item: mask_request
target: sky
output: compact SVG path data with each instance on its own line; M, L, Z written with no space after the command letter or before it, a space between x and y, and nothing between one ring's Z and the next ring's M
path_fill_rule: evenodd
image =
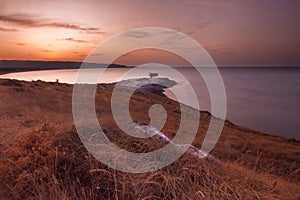
M0 60L48 60L83 61L98 44L115 34L135 28L146 27L160 27L172 29L183 33L191 37L204 47L218 66L300 66L300 11L300 1L296 0L190 0L167 0L163 1L153 0L124 0L120 1L104 0L29 0L25 1L17 0L0 0ZM120 57L117 61L122 64L135 65L143 62L156 61L168 63L175 62L180 65L184 63L167 52L144 50L146 51L132 52Z

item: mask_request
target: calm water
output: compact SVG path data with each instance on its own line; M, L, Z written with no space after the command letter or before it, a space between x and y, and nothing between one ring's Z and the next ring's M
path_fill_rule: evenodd
M220 71L223 77L227 98L227 118L234 123L263 131L291 137L300 138L300 68L221 68ZM57 78L61 82L70 83L74 83L76 79L77 70L55 70L51 71L41 71L17 73L8 74L0 76L0 78L11 78L31 81L32 80L56 81ZM210 111L210 98L205 84L201 76L196 74L193 69L187 68L177 68L177 70L187 78L197 94L199 101L200 109ZM105 71L104 75L100 81L106 83L118 81L122 79L122 75L128 71L128 69L123 69L109 69ZM187 95L184 88L187 82L182 79L177 79L178 85L174 87L182 88L182 95ZM149 69L145 74L136 73L125 78L145 77L145 75L153 70ZM91 73L95 73L95 69L84 71L87 76ZM168 95L172 98L176 98L169 92Z

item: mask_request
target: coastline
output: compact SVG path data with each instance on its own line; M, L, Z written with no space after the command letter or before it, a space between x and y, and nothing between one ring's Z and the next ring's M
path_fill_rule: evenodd
M31 71L52 70L56 70L75 69L79 69L83 63L84 62L58 61L34 61L12 60L0 60L0 75L1 75L9 73L24 72ZM93 68L106 67L106 64L88 63L84 63L86 67L89 66L87 67ZM116 64L112 63L114 64L109 64L108 68L130 68L133 66L129 66L118 64Z
M1 153L1 164L6 163L4 160L10 156L7 152L14 144L23 141L22 136L33 130L38 130L46 124L51 127L49 133L51 137L51 132L64 132L72 127L73 123L72 110L72 91L73 85L61 83L37 81L30 82L4 79L0 79L0 92L6 96L0 102L1 119L0 123L1 141L0 147ZM288 189L295 192L289 195L294 198L300 195L296 191L300 191L298 186L300 181L299 169L300 163L299 157L300 149L300 141L292 138L268 134L245 127L238 126L226 120L222 134L217 144L211 153L211 155L225 164L227 170L232 169L226 165L231 165L248 173L251 171L257 175L257 181L263 181L266 187L275 181L280 182L276 188L278 191L279 199L285 199L279 196L285 194L285 189L280 186L285 185L289 185ZM167 108L168 118L162 132L172 140L177 131L178 127L173 125L180 123L180 114L179 103L164 96L152 93L148 91L138 90L133 95L130 101L131 109L131 114L134 121L145 124L149 123L148 108L154 104L159 104ZM114 83L109 84L99 84L96 96L96 110L100 117L99 122L103 127L109 139L118 144L118 138L123 138L120 145L126 148L130 147L132 151L136 151L135 147L128 146L132 139L122 133L115 123L110 110L110 98ZM200 111L201 120L197 134L192 145L200 149L211 117L210 112ZM200 112L189 107L185 107L190 112ZM151 143L149 148L152 149L158 145ZM143 144L146 140L137 140L136 142ZM186 156L190 159L197 160L197 159ZM242 176L243 172L237 172ZM120 135L116 138L116 134Z

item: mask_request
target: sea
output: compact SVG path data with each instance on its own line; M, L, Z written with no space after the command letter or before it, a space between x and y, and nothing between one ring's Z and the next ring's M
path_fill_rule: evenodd
M226 118L235 124L262 131L268 133L300 139L300 67L220 67L218 70L219 74L213 75L210 79L216 79L217 83L220 79L224 86L226 98ZM186 90L187 86L191 86L197 97L199 106L201 110L211 111L212 102L210 93L215 91L209 91L203 74L198 73L194 68L184 67L173 68L179 73L175 76L170 72L161 71L156 68L148 68L134 71L130 68L88 69L81 70L85 77L94 76L96 72L102 75L97 81L101 83L108 83L117 82L121 80L135 78L143 78L147 77L149 73L157 73L158 77L163 77L168 78L177 82L175 86L177 93L172 92L172 87L166 91L166 95L175 100L181 99L180 94L186 98L193 94ZM34 80L55 81L72 84L77 82L78 69L68 69L66 70L53 70L37 71L13 73L1 75L0 78L6 78L30 81ZM183 103L189 104L187 101Z

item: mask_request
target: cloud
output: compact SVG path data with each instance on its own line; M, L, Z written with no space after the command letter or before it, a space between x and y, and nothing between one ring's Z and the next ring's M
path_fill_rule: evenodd
M54 28L59 28L70 29L74 30L83 31L89 34L105 34L105 32L100 30L99 28L93 27L82 26L75 24L66 23L62 22L56 22L52 20L54 19L43 19L39 17L34 15L24 14L12 14L10 15L0 15L0 21L4 22L27 28L39 28L43 27Z
M27 45L24 43L15 43L15 45L22 46Z
M7 32L15 32L19 30L11 28L6 28L0 27L0 31Z
M204 29L208 27L211 23L213 21L209 20L211 21L206 21L198 24L194 27L197 29Z
M148 32L136 31L132 31L127 33L126 34L127 37L138 38L138 39L143 38L151 37L152 35L152 34Z
M98 30L97 31L91 30L85 30L86 33L91 34L105 35L107 32Z
M42 52L49 53L51 53L55 51L44 49L43 48Z
M72 52L75 56L80 57L85 57L88 55L82 52L74 51Z
M217 53L226 51L230 51L234 50L234 48L227 46L222 45L224 46L214 46L206 45L208 46L203 46L207 51Z
M34 15L22 14L14 14L12 15L0 15L0 21L2 21L7 23L11 23L16 25L27 26L36 26L39 22L30 18L34 17L32 16Z
M61 41L67 41L81 43L89 43L89 41L76 39L70 38L63 38L65 39L61 39Z
M164 33L169 34L167 39L165 41L161 42L161 45L163 45L166 46L164 45L171 46L176 45L179 41L185 38L186 37L180 34L175 32L166 31L162 33Z

